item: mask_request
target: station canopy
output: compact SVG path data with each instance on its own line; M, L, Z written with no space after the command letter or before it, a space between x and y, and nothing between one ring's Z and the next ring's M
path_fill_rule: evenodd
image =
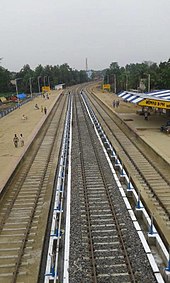
M19 99L25 99L26 98L26 94L24 93L20 93L22 94L18 94L17 97Z
M122 98L124 101L134 103L143 107L150 107L166 109L170 109L170 90L164 90L160 91L156 91L147 93L138 93L134 92L124 91L118 94L118 96Z

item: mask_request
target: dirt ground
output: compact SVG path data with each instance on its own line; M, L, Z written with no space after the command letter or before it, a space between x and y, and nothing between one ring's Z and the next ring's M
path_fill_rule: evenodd
M48 100L40 96L35 98L31 101L21 106L20 109L17 109L0 119L0 192L14 169L16 165L21 158L31 141L42 124L48 115L51 109L58 97L61 91L52 91L50 95ZM24 138L24 145L22 148L19 142L19 147L15 149L13 141L14 134L17 134L18 137L22 134ZM44 112L45 111L41 112L41 106L47 108L47 113L46 116ZM23 114L28 117L27 121L22 119ZM39 110L34 109L35 104L39 105Z
M6 116L0 119L0 191L1 191L15 167L33 138L54 104L58 96L61 91L52 91L48 100L40 96L25 104L19 109L15 110ZM155 149L160 155L170 163L170 152L169 148L170 140L170 136L160 132L159 128L168 119L163 116L155 114L151 114L148 121L145 121L143 116L136 114L136 110L141 108L133 104L123 102L117 95L101 90L100 86L95 84L92 89L96 94L101 99L114 111L118 113L124 121L138 133L142 139ZM18 149L14 147L13 141L14 134L18 135L22 134L24 138L24 148L19 145ZM120 103L119 107L113 108L113 100L118 100L119 98ZM47 107L47 115L41 112L41 106ZM37 102L40 109L35 111L34 107ZM22 116L23 114L27 116L28 120L22 120Z

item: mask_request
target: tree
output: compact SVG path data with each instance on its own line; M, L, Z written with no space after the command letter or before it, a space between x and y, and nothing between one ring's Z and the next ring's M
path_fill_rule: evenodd
M8 70L2 67L0 67L0 93L4 93L12 91L11 90L10 79L11 81L10 72Z

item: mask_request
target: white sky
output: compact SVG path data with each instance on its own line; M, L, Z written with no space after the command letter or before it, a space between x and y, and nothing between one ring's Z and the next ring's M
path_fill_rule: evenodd
M88 57L88 65L89 69L101 69L109 67L110 63L116 61L121 66L131 63L147 61L152 61L158 63L161 61L167 61L170 57L170 0L0 0L0 57L3 57L1 65L11 71L19 71L25 64L29 64L33 70L38 64L47 65L54 65L68 63L70 67L78 69L85 69L85 58Z

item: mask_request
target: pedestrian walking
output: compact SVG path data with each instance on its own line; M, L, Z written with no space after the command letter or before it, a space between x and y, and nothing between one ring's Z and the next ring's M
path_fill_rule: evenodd
M147 120L148 120L148 112L145 111L144 114L144 119Z
M119 107L119 100L117 100L115 104L116 107Z
M20 146L23 147L24 145L24 138L22 134L20 134Z
M18 134L15 134L13 140L15 148L19 147L18 146L19 139L17 135Z
M44 112L45 116L47 113L47 109L48 108L44 107Z

